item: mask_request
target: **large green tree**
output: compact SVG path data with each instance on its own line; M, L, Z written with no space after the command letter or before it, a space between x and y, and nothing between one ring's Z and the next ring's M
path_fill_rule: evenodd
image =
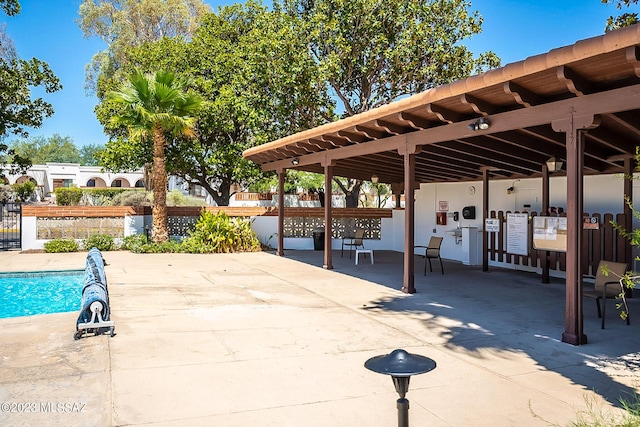
M128 54L132 46L139 46L146 43L160 40L164 37L190 39L198 27L200 18L211 10L202 0L84 0L80 6L78 24L86 38L97 37L104 42L106 49L95 54L91 62L86 69L87 88L95 90L101 99L106 92L114 87L113 81L120 82L124 81L130 65Z
M104 145L100 144L86 144L80 147L79 152L79 163L83 165L92 166L99 166L99 160L98 153L104 150Z
M492 52L481 53L477 58L463 44L464 40L481 31L482 19L478 12L469 11L471 3L465 0L282 0L281 8L298 19L297 35L305 40L328 88L334 97L339 100L343 117L355 115L406 96L469 76L500 64L498 57ZM357 207L361 181L336 179L337 183L347 196L347 206Z
M626 12L616 16L609 16L606 23L605 31L607 32L635 24L639 22L638 17L638 13L634 12ZM624 7L630 8L631 7L638 4L638 0L601 0L601 3L606 4L614 4L619 11Z
M30 139L20 140L15 141L11 144L11 148L17 153L24 157L29 158L35 164L45 164L49 162L76 163L81 163L78 149L74 144L70 136L63 137L58 134L54 134L53 136L48 138L41 136Z
M316 66L309 54L304 40L300 40L295 30L298 22L286 14L268 9L258 3L251 1L219 9L219 14L209 14L203 19L201 27L190 41L174 38L145 44L139 48L131 49L127 56L138 66L146 70L155 66L175 69L192 77L194 88L207 100L199 116L197 139L187 141L175 140L167 147L167 170L188 182L202 186L219 205L228 205L233 183L246 187L263 174L254 164L243 159L241 152L250 147L324 122L326 116L330 116L331 104L326 92L316 86L319 80ZM150 153L141 149L136 150L127 140L110 141L101 158L106 166L133 168L148 163ZM104 121L111 113L105 105L99 108L98 116ZM111 128L110 133L114 134L119 130Z
M167 137L195 137L196 116L203 102L199 96L187 91L188 82L171 72L161 71L145 74L137 70L130 75L128 81L117 91L109 92L108 100L119 107L116 113L111 119L115 126L125 125L128 130L129 143L148 146L152 143L153 151L153 192L154 198L152 208L153 218L152 227L152 238L154 242L166 242L169 238L168 221L166 207L167 176L165 162L165 148Z

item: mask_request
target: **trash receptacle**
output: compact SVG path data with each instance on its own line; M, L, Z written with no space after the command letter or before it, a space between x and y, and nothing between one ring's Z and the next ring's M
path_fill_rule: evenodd
M324 246L325 232L324 228L316 228L313 232L314 250L324 250Z

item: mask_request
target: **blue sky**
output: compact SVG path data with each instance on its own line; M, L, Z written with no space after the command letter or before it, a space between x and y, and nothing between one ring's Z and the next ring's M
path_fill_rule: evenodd
M84 84L84 68L95 53L106 48L98 39L84 39L81 31L75 21L81 0L20 0L22 11L17 17L9 17L0 13L0 22L6 22L7 32L14 42L19 56L24 59L35 57L48 63L61 81L63 89L55 94L37 93L54 106L55 114L46 120L41 128L30 130L30 137L40 136L49 137L56 133L64 137L69 136L77 146L94 143L104 144L108 141L93 111L97 99L85 95ZM603 34L606 17L618 13L613 6L602 5L599 0L533 0L472 0L472 9L479 10L484 19L483 32L463 43L476 53L492 49L501 58L504 65L563 46L572 44L579 40ZM231 4L235 2L209 2L216 10L219 4ZM9 136L7 142L14 140L14 136Z

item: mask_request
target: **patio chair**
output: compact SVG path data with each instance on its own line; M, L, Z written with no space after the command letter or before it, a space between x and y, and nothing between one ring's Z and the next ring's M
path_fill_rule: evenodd
M625 291L624 285L620 282L620 277L624 275L627 270L627 264L601 260L598 265L593 290L583 291L583 296L596 300L598 317L602 319L601 328L605 329L606 299L616 299L620 293ZM630 323L628 306L625 299L623 299L624 310L626 313L626 320L628 326ZM601 269L605 264L609 270L609 274L605 275ZM602 309L601 311L600 303L601 298L603 301Z
M351 259L351 254L353 250L359 248L357 247L361 247L364 249L363 239L365 230L362 228L357 228L353 237L344 236L342 242L341 256L342 258L345 246L349 247L349 259Z
M431 273L432 269L431 259L437 259L440 261L442 274L444 274L443 263L440 254L441 245L444 237L438 237L432 236L429 241L428 246L414 246L414 248L425 248L425 256L424 274L426 277L426 267L428 262Z

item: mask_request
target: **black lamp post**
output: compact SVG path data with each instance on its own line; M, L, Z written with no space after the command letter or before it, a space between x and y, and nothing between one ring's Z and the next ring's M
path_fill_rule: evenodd
M435 361L427 357L419 355L411 354L401 349L397 349L386 355L378 356L371 358L365 362L364 366L371 371L392 376L394 386L400 397L397 401L398 417L398 427L409 427L409 421L408 416L409 402L405 397L408 391L410 378L412 375L416 375L428 372L435 369L436 365Z

